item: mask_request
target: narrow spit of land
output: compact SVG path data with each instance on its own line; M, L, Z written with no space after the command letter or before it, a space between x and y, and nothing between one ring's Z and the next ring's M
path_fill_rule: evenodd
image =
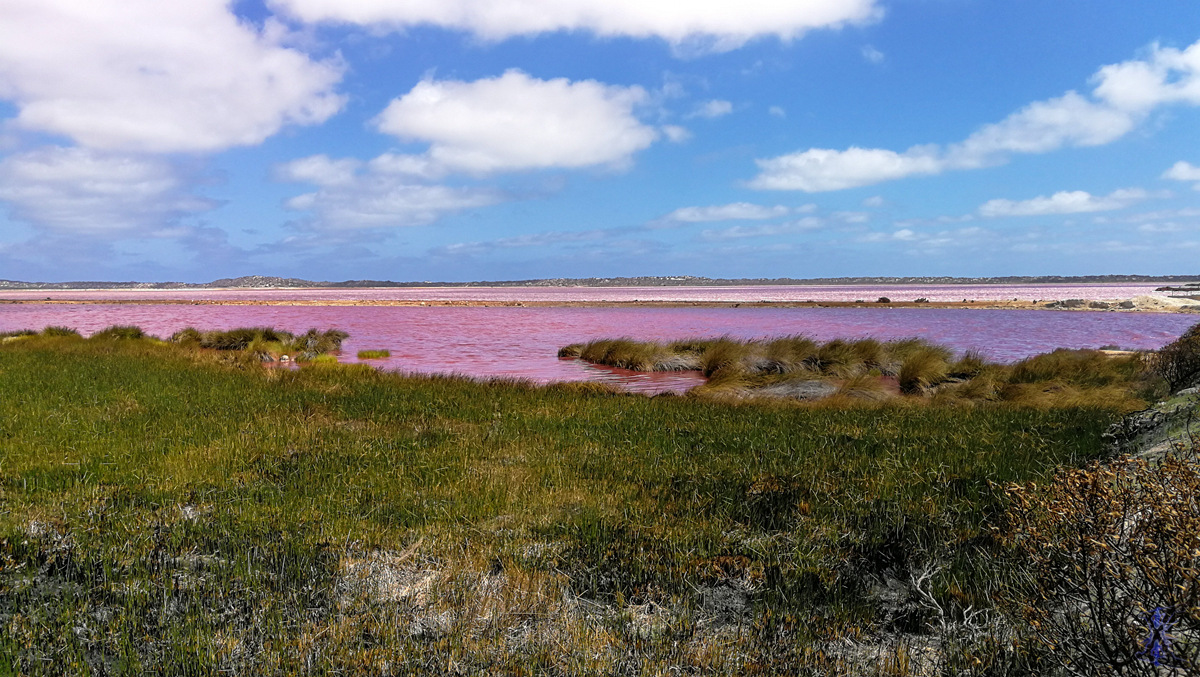
M643 300L632 301L434 300L316 299L43 299L0 299L0 304L65 305L174 305L343 307L348 306L379 307L623 307L678 308L698 307L711 308L830 308L953 309L1062 310L1089 312L1155 312L1200 313L1200 300L1184 299L1156 299L1139 303L1131 300L1129 307L1122 306L1120 301L1074 303L1070 300L1048 302L1023 300L1011 301L984 300L950 301L896 301L883 303L862 301L665 301Z

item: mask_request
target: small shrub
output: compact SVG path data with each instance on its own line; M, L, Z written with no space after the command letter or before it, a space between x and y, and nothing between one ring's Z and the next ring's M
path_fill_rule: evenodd
M915 303L928 303L929 299L925 297L919 297L914 300Z
M363 350L357 352L357 359L378 359L390 357L390 351L386 350Z
M92 335L92 339L109 340L120 340L141 339L147 336L140 327L129 325L112 325Z
M891 303L891 299L887 297L879 297L876 302L882 304L886 304Z
M563 358L577 358L581 356L585 345L580 343L576 343L560 348L556 356Z
M904 360L899 373L899 383L901 391L910 394L917 394L945 379L948 369L944 351L930 347L913 352Z
M37 335L37 332L29 329L22 329L24 330L19 330L4 332L0 332L0 338L12 338L26 336L33 336Z
M172 334L169 340L174 343L191 347L196 347L201 345L203 341L203 336L200 331L192 327L188 327Z
M1017 616L1028 622L1033 641L1043 646L1049 659L1076 675L1080 666L1088 666L1087 674L1161 674L1152 659L1157 647L1158 665L1182 670L1177 674L1196 674L1200 663L1200 535L1200 507L1195 498L1200 491L1200 467L1193 453L1185 457L1173 455L1156 462L1124 458L1107 465L1093 464L1084 469L1064 469L1047 487L1012 485L1006 489L1010 502L1003 539L1018 557L1026 575L1019 579L1010 603ZM1161 630L1156 648L1150 641L1153 630Z
M1184 389L1200 379L1200 323L1188 329L1176 340L1160 349L1153 358L1152 370L1165 380L1172 392Z
M701 369L706 377L711 377L719 372L736 373L743 371L743 359L747 354L746 346L735 340L728 338L723 338L712 342L701 356Z

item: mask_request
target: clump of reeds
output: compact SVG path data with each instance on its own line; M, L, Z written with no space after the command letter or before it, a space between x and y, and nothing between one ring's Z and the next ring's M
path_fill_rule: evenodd
M381 359L390 357L390 351L385 349L380 349L378 350L362 350L357 352L357 359Z
M90 338L101 340L133 340L146 338L147 334L139 327L131 325L112 325L93 334Z
M199 331L191 326L173 334L170 340L180 345L222 351L241 351L253 357L276 360L285 356L298 361L310 360L320 355L340 350L342 342L349 336L346 332L334 329L322 331L311 329L298 336L286 331L270 327L237 328L223 331Z

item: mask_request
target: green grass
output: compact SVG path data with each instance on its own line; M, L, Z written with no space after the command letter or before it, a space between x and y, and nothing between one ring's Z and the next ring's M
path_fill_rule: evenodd
M1060 464L1077 465L1102 454L1098 435L1118 412L1100 407L1028 408L994 404L975 407L731 404L694 398L624 396L587 383L552 386L387 374L365 367L264 369L175 343L35 336L0 344L0 659L23 673L314 673L521 674L775 674L862 668L830 647L888 632L928 633L935 620L926 609L898 616L874 592L926 562L940 566L931 589L946 609L986 606L1003 576L987 527L1004 506L992 483L1038 481ZM787 351L802 363L810 353L798 344Z
M390 357L390 351L386 350L364 350L356 352L358 359L378 359Z

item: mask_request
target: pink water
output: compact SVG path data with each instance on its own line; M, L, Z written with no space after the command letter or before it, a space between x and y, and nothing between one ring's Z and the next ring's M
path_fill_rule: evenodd
M1093 348L1111 344L1133 349L1155 349L1171 341L1200 319L1188 314L898 308L754 308L536 307L256 306L92 304L0 304L0 331L59 325L73 327L86 334L114 324L135 324L152 334L165 337L182 328L219 329L266 325L299 333L311 327L344 329L351 334L343 347L343 361L354 361L357 350L388 349L391 357L369 362L389 370L430 373L458 373L481 378L501 377L529 379L536 382L591 380L609 382L640 392L682 391L703 381L698 373L638 373L556 358L557 349L570 343L615 337L665 341L691 337L730 336L748 338L802 334L818 339L869 337L888 339L917 336L961 350L976 348L993 360L1011 361L1059 347Z
M883 295L894 301L911 301L922 297L931 301L994 300L1057 300L1075 298L1094 300L1128 299L1140 295L1167 295L1155 292L1156 284L1065 284L1061 285L854 285L832 286L815 285L708 287L462 287L319 289L247 289L22 291L0 290L0 299L43 299L77 300L96 299L136 300L182 299L187 300L264 300L279 301L298 300L497 301L538 301L549 302L590 301L747 302L766 301L779 302L875 300Z

